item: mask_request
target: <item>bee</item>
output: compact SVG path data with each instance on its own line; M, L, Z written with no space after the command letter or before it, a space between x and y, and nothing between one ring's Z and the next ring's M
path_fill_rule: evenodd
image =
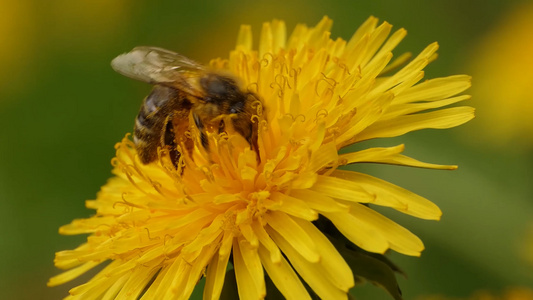
M261 103L258 97L253 93L242 89L234 77L210 69L180 54L162 48L141 46L112 60L111 65L113 69L122 75L155 85L153 89L144 100L135 121L133 139L140 161L144 164L148 164L158 159L158 149L168 149L171 161L177 167L182 151L186 150L191 154L195 143L190 134L190 124L195 124L199 133L198 142L209 154L209 144L207 130L218 130L218 134L225 131L230 123L233 130L247 140L251 148L255 150L259 161L257 134L257 122L252 121L252 116L258 114L257 105Z

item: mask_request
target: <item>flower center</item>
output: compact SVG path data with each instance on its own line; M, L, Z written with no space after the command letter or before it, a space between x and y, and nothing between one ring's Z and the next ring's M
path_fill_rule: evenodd
M260 191L249 194L248 199L249 200L246 209L251 218L260 217L268 211L267 206L269 206L268 202L272 202L270 199L270 195L271 195L269 191Z

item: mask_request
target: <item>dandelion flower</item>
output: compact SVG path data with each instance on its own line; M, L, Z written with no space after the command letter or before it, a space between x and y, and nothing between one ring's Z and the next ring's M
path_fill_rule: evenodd
M482 112L481 116L470 129L470 135L475 135L474 139L487 146L502 149L506 151L519 151L528 153L533 147L533 123L530 118L533 113L533 91L531 87L533 83L533 58L531 54L533 50L533 41L530 37L533 29L533 2L526 1L517 5L498 22L497 26L490 31L488 35L481 40L472 58L471 68L476 81L475 88L472 92L479 101L475 106Z
M333 244L315 224L319 216L328 220L353 244L367 252L382 253L390 249L406 255L419 256L424 247L420 239L408 230L373 210L368 204L388 207L419 218L437 220L442 214L435 204L409 191L369 175L338 168L355 163L377 163L452 170L457 167L424 163L401 154L405 146L366 149L344 154L338 153L341 148L370 139L398 136L411 131L427 128L448 128L460 125L473 118L473 109L469 107L442 108L467 99L468 95L458 95L470 86L470 76L460 75L422 81L424 67L436 57L437 43L431 44L412 60L406 53L393 60L392 51L407 33L403 28L391 34L391 25L370 17L348 41L330 38L331 20L325 17L314 27L298 25L288 39L284 22L276 21L263 24L258 49L254 51L250 26L241 26L236 47L226 59L212 60L211 67L229 72L242 81L242 86L259 96L262 104L252 118L258 123L258 150L254 151L242 136L230 130L226 133L208 132L210 152L195 143L193 151L184 154L178 171L163 155L157 162L145 165L140 162L133 144L128 136L116 145L117 153L112 162L114 176L86 206L97 211L91 218L77 220L60 228L60 234L89 234L87 241L76 249L58 252L55 261L56 266L67 271L50 279L49 286L62 284L105 262L110 262L88 282L71 290L69 299L188 299L200 278L205 277L204 299L216 299L220 296L229 262L233 266L239 297L243 299L262 299L266 296L265 275L287 299L310 299L308 287L322 299L345 299L354 282L352 270ZM191 135L197 135L197 128L190 126Z
M417 300L533 300L533 290L525 287L510 287L498 295L485 290L475 291L471 296L464 298L448 297L436 295L434 296L430 296L418 297Z

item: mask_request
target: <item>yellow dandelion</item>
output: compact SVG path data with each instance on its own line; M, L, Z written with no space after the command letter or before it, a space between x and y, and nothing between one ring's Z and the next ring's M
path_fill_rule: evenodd
M519 248L519 250L521 257L522 258L526 261L531 264L533 264L533 223L529 224L528 228L526 230L524 237L522 238L523 242L521 244Z
M463 298L438 296L430 296L420 297L416 300L533 300L533 292L530 288L522 287L510 287L503 292L499 295L483 290L474 292L470 297Z
M482 113L470 129L471 140L483 143L483 147L498 147L507 151L530 151L533 146L533 123L530 118L533 113L533 91L531 87L533 83L533 58L531 54L533 50L533 41L530 37L533 29L533 1L524 1L508 12L480 43L471 59L471 68L476 82L475 88L472 92L477 100L476 106Z
M442 213L435 204L407 190L366 174L338 169L342 166L359 163L379 163L439 169L453 169L457 167L424 163L403 155L404 145L386 148L370 148L344 154L338 153L341 148L369 139L398 136L422 128L448 128L461 125L474 117L473 109L469 107L441 108L470 98L459 94L470 86L470 76L460 75L423 81L424 67L436 57L437 43L431 44L412 60L405 54L392 61L392 51L407 33L403 28L391 34L392 26L371 16L348 41L330 38L331 20L325 17L314 27L298 25L288 39L284 22L274 21L263 25L258 50L253 50L251 28L242 25L235 48L226 60L218 59L211 62L211 68L232 74L241 81L242 87L258 97L257 109L252 117L257 133L257 149L253 149L243 136L228 128L223 133L209 129L206 136L209 152L200 140L197 127L190 126L189 133L195 141L191 151L183 151L176 170L165 151L159 151L159 159L149 164L141 163L133 142L127 137L117 144L112 178L103 186L96 199L86 202L87 207L97 211L91 218L77 220L60 228L60 234L89 234L87 242L73 250L57 252L55 266L68 271L50 279L49 286L62 284L105 262L110 262L88 282L71 290L69 299L188 299L200 279L205 276L204 299L216 299L221 295L229 262L233 266L239 297L243 299L262 299L266 296L265 276L269 277L286 299L311 299L307 286L322 299L345 299L354 282L352 270L330 239L315 224L319 216L330 221L345 238L363 250L374 253L383 253L389 249L408 255L419 256L424 247L420 239L411 232L375 211L368 204L389 207L418 218L438 220Z

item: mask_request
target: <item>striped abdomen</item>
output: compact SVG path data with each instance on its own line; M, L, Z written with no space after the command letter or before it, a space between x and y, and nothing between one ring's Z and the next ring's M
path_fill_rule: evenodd
M158 158L158 147L164 147L167 145L176 150L174 135L172 126L166 126L172 119L174 109L182 109L178 107L172 107L181 104L188 103L187 99L180 99L179 93L176 89L158 85L156 85L150 94L145 98L135 122L133 139L140 159L143 164L147 164L154 161ZM184 106L191 106L189 104Z

